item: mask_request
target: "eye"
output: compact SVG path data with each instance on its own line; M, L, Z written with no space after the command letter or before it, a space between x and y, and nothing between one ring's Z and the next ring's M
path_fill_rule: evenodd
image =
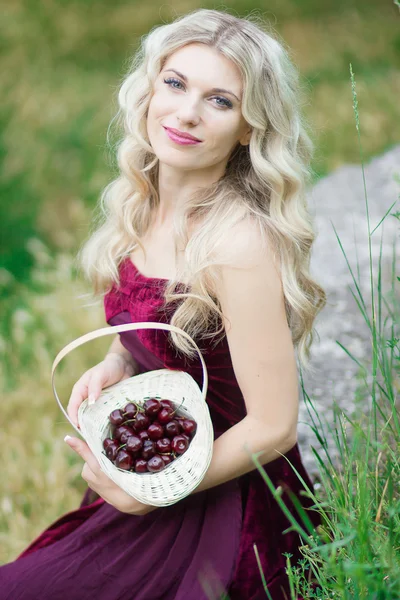
M167 78L169 79L164 79L164 83L168 84L177 83L181 84L182 86L182 82L181 81L174 78ZM171 86L174 87L176 86Z
M224 104L217 104L217 106L221 107L232 108L232 102L224 97L216 96L217 97L213 97L213 99L218 100L222 100ZM181 81L177 79L173 78L169 78L163 80L165 84L170 85L176 83L183 85ZM175 87L177 86L172 85L175 89L180 89Z

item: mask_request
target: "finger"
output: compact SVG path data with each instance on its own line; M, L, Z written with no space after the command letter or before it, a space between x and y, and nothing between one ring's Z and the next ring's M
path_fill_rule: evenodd
M107 382L108 378L104 371L98 371L93 373L92 377L90 379L88 386L88 404L91 405L98 399L101 393L103 388Z
M94 486L95 486L98 479L99 478L95 475L86 462L85 462L82 469L81 473L81 477L90 485L91 489L94 489L93 485ZM96 491L98 490L93 490Z
M78 382L76 382L72 389L71 395L68 404L67 408L67 412L70 418L75 425L78 426L78 409L83 400L87 397L88 389L88 384L90 376L90 373L85 373Z
M96 458L90 449L86 442L77 438L66 435L64 440L73 450L79 454L84 461L88 464L88 466L95 476L98 476L101 472L99 464Z

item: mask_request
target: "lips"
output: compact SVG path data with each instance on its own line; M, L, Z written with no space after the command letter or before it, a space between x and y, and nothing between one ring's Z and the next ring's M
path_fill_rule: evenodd
M171 132L177 136L183 139L186 139L200 142L201 141L200 139L195 137L190 134L173 128L163 126L165 127L163 128Z

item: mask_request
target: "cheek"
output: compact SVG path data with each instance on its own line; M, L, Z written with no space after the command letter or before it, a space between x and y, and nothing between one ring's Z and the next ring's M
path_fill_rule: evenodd
M148 127L151 127L154 120L155 120L157 112L157 105L155 101L154 103L154 99L152 99L149 106L147 114L147 123Z
M156 91L151 99L148 112L150 118L155 119L159 118L168 113L169 111L174 109L174 105L172 100L170 96L166 95L163 90Z
M230 126L225 126L218 131L217 125L214 129L214 132L216 132L212 137L214 147L216 151L225 156L237 143L238 138L238 134L234 125Z

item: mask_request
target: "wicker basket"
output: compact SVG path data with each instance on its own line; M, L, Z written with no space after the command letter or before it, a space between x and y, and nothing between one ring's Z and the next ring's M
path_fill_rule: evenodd
M103 328L81 336L63 348L55 358L52 368L52 384L54 395L64 415L74 428L85 440L98 461L103 472L127 493L141 502L155 506L167 506L175 503L188 495L199 485L209 466L212 456L214 436L212 423L206 399L208 379L206 366L201 352L191 337L181 329L168 324L155 322L139 322ZM201 391L196 381L187 372L167 369L159 369L136 375L104 389L94 404L89 407L87 399L83 401L78 410L79 429L73 424L61 403L55 387L55 373L57 365L72 350L91 340L104 336L140 329L157 329L170 330L183 335L192 342L198 352L203 368L203 386ZM167 398L180 405L180 412L196 421L197 430L186 452L175 459L159 473L136 473L118 468L105 455L102 442L109 434L109 415L112 410L124 407L129 398L142 405L149 396Z

